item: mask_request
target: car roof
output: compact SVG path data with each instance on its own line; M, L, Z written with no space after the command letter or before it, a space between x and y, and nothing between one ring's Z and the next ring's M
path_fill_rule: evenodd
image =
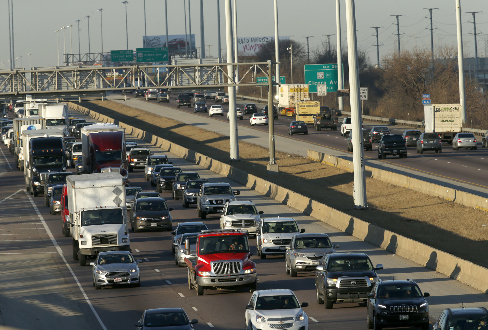
M138 151L145 150L150 151L149 148L145 148L139 147L141 148L134 148L130 150L133 151Z
M350 258L365 258L363 257L369 258L369 256L367 254L363 253L346 253L341 252L337 253L332 253L328 255L331 259Z
M488 315L488 311L483 307L479 307L481 308L462 308L450 309L450 313L451 312L450 316L457 316L455 317L462 316L484 316Z
M139 203L139 201L160 201L161 199L165 200L164 198L160 197L143 197L145 198L141 198L137 199L136 203Z
M254 202L250 201L233 201L228 203L230 205L255 205Z
M207 182L209 183L204 183L204 187L211 186L230 186L230 184L228 183L223 182L213 183Z
M378 283L377 285L388 285L395 284L406 285L413 284L417 285L417 283L413 281L405 280L388 280L379 282Z
M282 218L268 218L260 219L264 222L273 222L290 221L297 221L293 218L284 217Z
M259 295L257 296L267 296L286 295L294 295L294 293L292 290L288 289L269 289L267 290L258 290L255 292Z
M295 238L304 238L321 237L330 237L327 234L323 233L300 233L302 234L297 234L296 233Z
M148 157L153 158L168 158L167 155L151 155Z
M103 255L118 254L125 254L130 255L132 254L128 251L102 251L104 252L99 252L99 255Z
M202 222L185 222L181 223L178 223L177 227L182 226L187 226L202 225L206 225Z
M156 309L151 309L145 310L145 314L156 314L166 312L170 313L173 312L182 312L186 314L186 312L181 308L160 308Z
M138 194L146 194L151 193L160 194L156 191L142 191L137 193Z

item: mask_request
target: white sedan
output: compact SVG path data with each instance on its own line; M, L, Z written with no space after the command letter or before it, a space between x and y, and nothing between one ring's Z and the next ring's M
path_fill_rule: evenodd
M302 307L307 307L308 303L305 302L300 305L292 290L286 289L278 290L260 290L254 292L246 308L245 315L246 329L257 329L266 330L271 329L308 330L308 315L303 311Z
M251 116L250 121L250 125L252 126L257 124L268 125L268 118L266 114L264 113L255 113Z
M243 112L240 108L236 108L236 114L238 119L242 120L243 118ZM227 112L227 118L229 121L229 112Z
M221 105L212 105L209 110L208 112L210 117L212 117L214 115L219 115L223 116L223 109Z

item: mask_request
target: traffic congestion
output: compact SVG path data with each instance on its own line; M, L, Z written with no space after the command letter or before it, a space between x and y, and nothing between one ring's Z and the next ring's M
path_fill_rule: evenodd
M391 255L346 237L335 229L305 219L291 209L275 205L245 188L126 135L123 129L113 124L100 124L66 107L32 100L23 104L24 108L39 109L39 115L11 119L15 112L8 112L2 149L24 174L22 184L53 228L54 237L63 243L63 252L87 291L93 287L97 307L141 295L129 311L118 320L110 320L111 328L135 328L202 329L208 327L222 329L347 329L409 327L444 329L478 329L486 323L488 312L484 307L460 309L437 300L433 308L424 275L417 279L405 275L419 275L401 260L392 260ZM379 141L378 158L385 158L386 154L405 156L410 135L416 135L416 131L402 135L390 134L388 127L374 126L368 134L372 143ZM250 115L250 126L259 123L252 118L268 116L254 104L245 104L242 116ZM296 126L307 125L287 115L278 118ZM164 294L153 298L152 292L161 288ZM388 143L398 143L398 148L388 149ZM167 293L171 286L177 286L177 292ZM191 298L191 302L180 303L175 300ZM226 95L216 95L223 104ZM194 114L202 107L194 103ZM103 316L111 316L111 311L102 311ZM126 308L122 303L116 303L117 308ZM157 103L160 94L152 96Z

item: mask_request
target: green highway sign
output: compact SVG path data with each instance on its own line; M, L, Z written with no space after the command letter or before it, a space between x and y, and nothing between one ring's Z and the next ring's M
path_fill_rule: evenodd
M327 92L336 92L338 87L338 75L337 64L313 64L309 65L305 65L304 68L305 84L309 84L309 93L317 93L317 84L325 84L327 87Z
M168 52L168 48L166 47L159 47L157 48L137 48L136 51L136 62L140 63L143 62L168 62L169 55Z
M111 53L111 61L114 62L128 62L133 61L133 50L112 50Z
M261 85L266 85L268 84L268 80L267 77L257 77L256 79L256 83ZM286 84L285 76L280 76L280 84ZM273 83L275 80L275 76L272 77Z

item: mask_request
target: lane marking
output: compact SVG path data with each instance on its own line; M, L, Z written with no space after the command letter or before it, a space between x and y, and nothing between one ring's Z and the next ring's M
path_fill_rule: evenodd
M309 316L309 319L316 323L320 322L314 318Z
M185 297L182 293L178 293L179 296L183 298Z
M196 312L198 312L198 309L196 307L192 307L192 309Z
M212 328L215 327L211 324L213 323L207 322L207 325Z
M170 285L172 285L172 282L168 280L166 280L166 283Z
M140 251L137 249L134 250L139 253Z
M1 148L0 150L5 159L7 163L10 168L11 170L12 168L7 158L3 152L3 151Z
M48 235L57 252L63 261L70 272L75 281L79 288L84 298L100 325L103 330L107 330L106 326L105 326L88 297L77 277L65 258L61 249L49 228L43 217L30 195L25 191L26 194L37 215Z
M154 269L155 272L160 273L160 270L158 269Z
M18 191L10 195L4 199L0 201L0 203L2 203L10 198L16 194L22 191L24 191L23 189L19 189Z
M4 252L0 252L0 254L5 255L19 255L23 253L14 253Z

